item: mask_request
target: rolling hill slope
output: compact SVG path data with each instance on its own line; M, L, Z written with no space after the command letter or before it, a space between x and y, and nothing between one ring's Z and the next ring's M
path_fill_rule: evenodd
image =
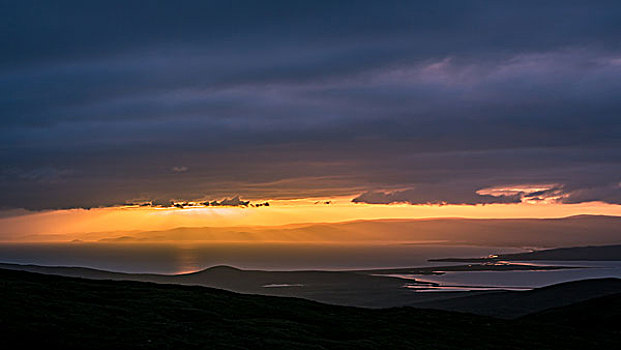
M621 293L621 279L605 278L578 281L563 283L527 291L506 291L459 297L437 301L424 302L410 304L416 307L438 309L470 313L507 318L514 318L552 308L564 306L603 296Z
M619 348L621 340L614 335L594 338L590 332L551 325L532 324L525 321L507 321L487 317L441 311L404 308L377 310L327 305L299 299L238 294L210 288L122 281L98 281L0 269L0 337L7 346L48 348L58 346L68 349L81 348L98 349L121 348L170 349L176 348L257 349L375 349L380 348L403 349L527 349L553 349Z

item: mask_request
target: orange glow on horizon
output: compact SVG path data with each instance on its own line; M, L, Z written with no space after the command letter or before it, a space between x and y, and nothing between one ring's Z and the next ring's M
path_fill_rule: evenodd
M27 213L23 215L0 218L1 232L0 240L5 241L22 240L25 236L40 235L47 235L54 240L63 240L64 236L77 233L148 231L165 230L180 227L235 227L278 226L303 223L330 223L357 220L440 218L445 217L480 218L556 218L582 214L608 215L621 216L621 206L596 202L576 204L523 203L517 204L459 205L420 205L398 204L384 205L351 203L352 197L333 197L331 198L313 198L289 200L269 200L270 207L192 207L182 208L125 207L61 210Z

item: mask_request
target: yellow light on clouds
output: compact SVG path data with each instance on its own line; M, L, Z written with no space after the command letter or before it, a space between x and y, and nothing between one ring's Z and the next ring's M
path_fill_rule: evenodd
M29 213L24 215L0 218L0 240L5 241L25 239L29 236L35 240L40 235L57 235L57 240L63 240L63 235L74 233L119 232L162 230L181 227L275 226L299 223L337 222L355 220L436 218L441 217L488 218L548 218L561 217L582 214L621 215L621 206L596 202L576 204L538 204L530 203L475 205L415 205L403 204L381 205L351 203L352 197L334 197L332 198L313 198L293 200L270 200L270 207L196 207L182 208L125 207L103 208L86 210L82 209L62 210Z

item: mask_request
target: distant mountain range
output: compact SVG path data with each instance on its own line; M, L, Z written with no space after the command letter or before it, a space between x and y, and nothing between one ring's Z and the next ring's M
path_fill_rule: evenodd
M133 232L108 232L80 233L65 235L29 235L10 238L12 242L34 242L59 241L124 243L169 242L173 243L196 242L282 242L297 243L304 242L327 243L432 243L478 245L512 247L546 247L550 248L564 246L621 244L621 217L592 215L581 215L555 219L479 219L445 218L403 220L386 220L358 221L335 223L301 224L271 227L219 227L179 228L163 231Z

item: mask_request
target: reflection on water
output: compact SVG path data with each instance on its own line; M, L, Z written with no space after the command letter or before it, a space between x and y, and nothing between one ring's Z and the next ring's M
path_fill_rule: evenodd
M177 267L176 271L174 273L182 274L196 272L202 269L200 260L201 261L199 252L195 249L189 246L179 246L175 251L176 255L176 259L174 263Z
M562 270L502 271L447 272L441 275L429 275L421 276L414 275L402 276L402 278L433 283L446 288L458 287L463 289L476 290L482 286L486 288L521 289L535 288L560 283L585 279L602 278L621 278L621 261L573 261L569 262L561 261L533 261L532 264L547 265L580 266L586 268L577 268Z
M486 256L492 253L509 253L522 251L512 248L410 244L405 245L327 244L263 244L259 243L180 245L162 244L123 244L77 243L75 244L8 244L0 245L0 262L27 264L66 266L80 266L121 272L178 273L195 271L217 265L228 265L246 269L285 270L318 269L330 270L405 267L418 266L434 266L438 263L428 263L427 259L447 256L458 257Z
M266 288L275 288L292 287L302 287L305 285L303 284L268 284L261 287Z
M447 292L470 291L491 291L508 290L521 291L526 290L530 290L533 288L515 287L502 287L476 286L463 286L441 285L437 285L423 286L416 284L408 284L404 286L404 287L417 292L435 292L442 291Z
M520 249L510 248L411 244L401 245L273 244L250 243L238 244L211 244L189 245L154 244L81 244L0 244L0 262L57 266L77 266L132 273L140 272L169 274L191 272L217 265L228 265L246 269L283 270L328 270L415 267L449 265L445 262L430 263L426 259L442 257L484 257L491 254L520 252ZM535 265L557 265L589 267L563 270L529 271L487 271L449 272L439 275L403 275L393 276L404 279L405 287L417 292L440 290L447 291L505 289L523 290L557 283L590 278L612 277L621 278L621 261L604 261L600 262L584 261L559 262L551 261L529 261L524 263ZM294 286L264 286L268 288L285 288ZM413 283L412 279L428 284Z

